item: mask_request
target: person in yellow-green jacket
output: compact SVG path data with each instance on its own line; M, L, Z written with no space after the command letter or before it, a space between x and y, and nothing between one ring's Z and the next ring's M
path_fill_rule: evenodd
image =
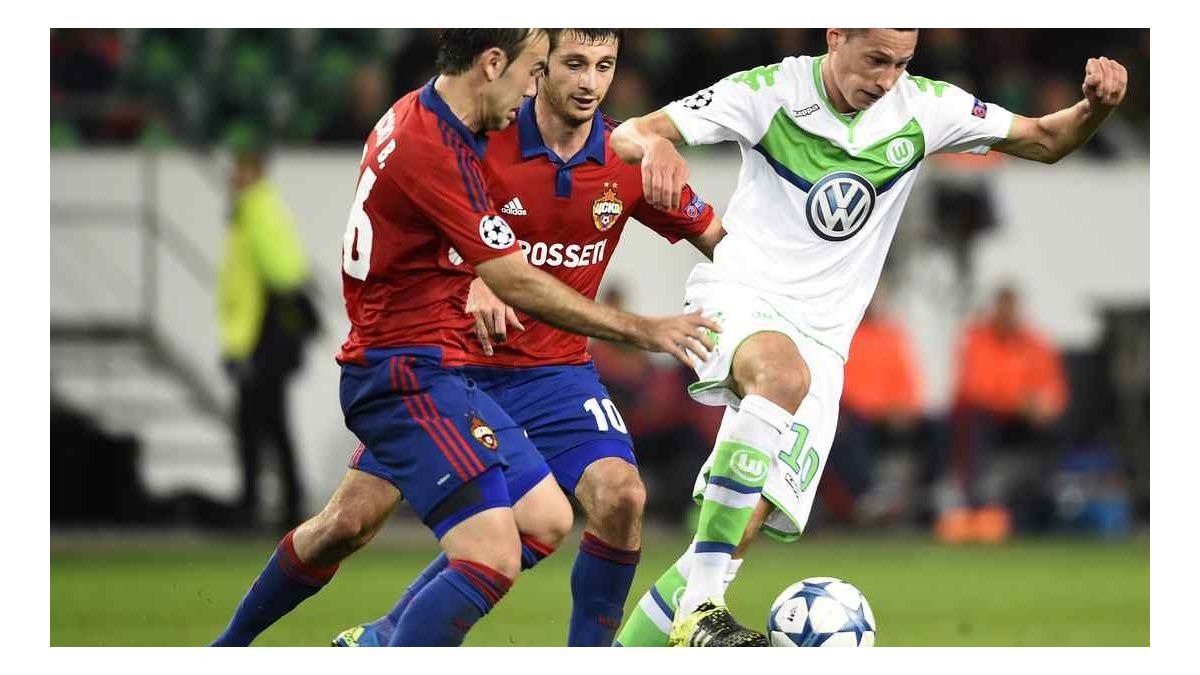
M282 520L271 518L274 523L288 528L301 521L303 497L288 420L286 392L288 378L301 367L303 345L319 328L318 318L306 287L309 275L308 263L291 216L277 191L266 179L264 157L256 151L239 151L231 176L232 210L218 284L218 315L223 366L237 386L236 427L242 484L238 515L242 523L251 527L259 520L259 480L263 441L271 443L277 452L284 497Z

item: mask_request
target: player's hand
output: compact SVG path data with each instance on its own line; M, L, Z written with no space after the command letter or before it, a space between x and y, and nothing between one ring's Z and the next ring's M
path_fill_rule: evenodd
M501 301L479 277L470 284L465 312L474 316L476 335L482 345L485 355L490 356L494 355L494 344L506 342L508 329L525 330L512 308Z
M716 345L712 336L720 330L720 326L714 320L701 316L701 311L698 309L690 314L664 317L642 317L637 339L635 345L645 350L670 354L689 369L696 365L689 356L689 351L703 361Z
M664 211L671 211L679 208L682 192L690 174L689 168L673 143L666 139L659 139L649 146L643 157L641 164L643 187L643 193L647 202L652 206Z
M1119 105L1125 96L1128 78L1126 69L1117 61L1103 57L1088 59L1085 68L1085 76L1082 87L1084 97L1093 108L1113 108Z

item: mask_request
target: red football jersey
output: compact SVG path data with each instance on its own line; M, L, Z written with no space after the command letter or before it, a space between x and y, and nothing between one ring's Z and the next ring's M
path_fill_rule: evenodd
M468 337L474 341L473 318L464 312L467 289L474 275L463 263L475 264L519 250L512 230L491 207L481 163L487 147L486 135L472 133L439 97L432 82L398 100L376 125L364 147L358 185L343 241L343 292L351 329L337 357L339 362L363 363L366 349L422 345L442 348L445 365L460 365Z
M643 198L641 168L621 161L609 147L608 138L616 122L597 112L584 148L565 162L545 145L535 119L533 98L522 105L516 124L491 136L484 166L493 203L513 229L528 261L593 300L630 215L672 242L701 235L714 218L713 210L686 185L679 209L668 213L650 206ZM561 331L518 312L525 331L510 331L506 343L496 346L494 356L487 357L475 337L468 340L464 360L475 365L508 367L577 364L589 361L586 337Z

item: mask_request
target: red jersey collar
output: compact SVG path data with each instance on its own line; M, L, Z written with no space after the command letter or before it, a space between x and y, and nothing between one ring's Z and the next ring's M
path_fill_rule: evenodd
M484 156L487 144L487 136L486 132L473 133L454 113L438 93L434 86L438 76L434 76L421 90L419 98L421 104L436 115L461 136L466 144L481 160Z
M603 115L598 109L595 113L589 135L582 149L574 156L565 162L552 150L546 146L537 124L534 106L536 97L529 97L518 112L517 125L522 158L526 160L543 154L555 165L571 167L580 164L589 159L603 166L606 158L606 145Z

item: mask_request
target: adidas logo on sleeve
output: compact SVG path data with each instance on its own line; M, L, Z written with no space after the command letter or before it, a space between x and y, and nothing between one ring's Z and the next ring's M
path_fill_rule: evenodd
M518 197L514 197L501 208L501 212L508 215L521 216L526 216L528 213L521 203Z

